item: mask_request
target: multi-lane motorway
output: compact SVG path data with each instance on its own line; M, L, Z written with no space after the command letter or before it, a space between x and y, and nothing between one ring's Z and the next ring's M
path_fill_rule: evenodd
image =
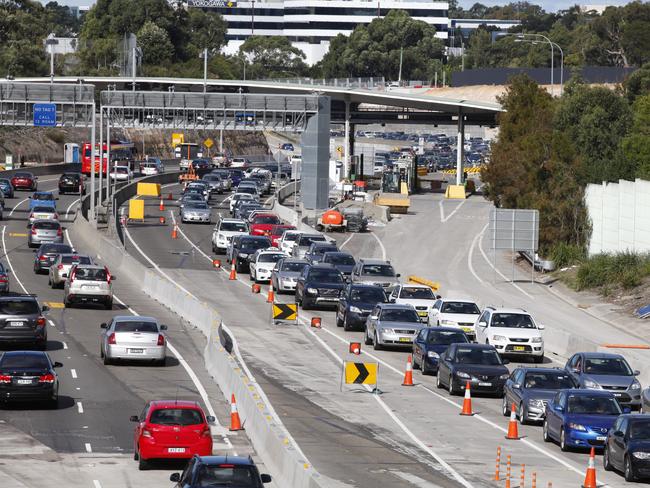
M576 486L583 479L588 457L582 452L562 453L557 445L543 443L540 426L521 426L522 441L505 441L507 421L501 414L501 399L481 398L473 400L478 414L470 419L458 416L461 400L435 388L435 376L416 376L417 387L401 387L407 354L399 351L364 351L363 360L379 362L381 396L340 386L342 361L355 359L348 354L348 342L361 339L360 332L345 332L336 328L332 311L302 312L299 325L272 326L269 321L270 311L264 295L251 295L248 275L240 275L237 281L228 281L227 270L215 271L212 267L211 226L179 223L180 239L170 240L170 226L133 225L127 230L130 252L148 266L158 265L169 276L198 297L214 305L237 338L244 357L264 387L283 421L314 466L322 475L346 486L394 485L399 486L491 486L497 447L501 446L518 467L524 463L528 472L537 472L538 486ZM417 274L442 282L442 293L472 297L482 305L523 306L550 329L571 331L601 342L638 342L638 338L616 330L559 299L539 285L520 282L509 284L503 279L511 273L509 261L497 256L496 270L491 266L484 235L490 205L478 198L461 203L442 200L439 195L414 196L412 212L366 234L332 235L341 247L359 257L389 258L402 275ZM547 365L561 367L566 360L566 352L547 347ZM226 195L213 200L214 218L227 214ZM617 474L599 473L599 480L614 486L626 485ZM324 328L316 331L306 326L311 316L322 316ZM173 222L177 208L167 208L163 214ZM635 367L645 357L630 358ZM181 188L172 185L169 189L177 196ZM160 214L152 208L150 223ZM280 296L280 300L291 301L291 296Z

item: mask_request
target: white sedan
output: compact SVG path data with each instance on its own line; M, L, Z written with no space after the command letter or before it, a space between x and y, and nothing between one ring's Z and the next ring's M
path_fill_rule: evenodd
M127 182L131 180L133 176L132 172L128 166L115 166L110 173L110 179L117 181L127 181Z

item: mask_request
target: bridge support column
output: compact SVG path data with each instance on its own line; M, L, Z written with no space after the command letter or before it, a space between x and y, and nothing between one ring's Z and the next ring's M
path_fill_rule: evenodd
M329 150L331 107L331 101L329 97L318 97L318 112L309 118L306 128L301 137L302 157L301 182L301 195L303 207L306 211L313 211L324 210L328 208L329 184Z
M464 115L462 109L459 108L458 113L458 124L457 147L457 153L456 176L456 185L463 185L463 174L464 152L464 134L465 130L464 123Z

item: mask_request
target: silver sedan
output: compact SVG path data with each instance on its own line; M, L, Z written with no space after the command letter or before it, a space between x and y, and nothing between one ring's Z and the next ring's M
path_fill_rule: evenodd
M211 208L204 202L193 202L193 201L185 204L181 211L181 220L184 224L186 222L211 223Z
M73 265L82 264L92 265L94 263L91 257L87 255L66 253L57 255L49 269L49 285L53 288L63 288L64 284Z
M160 365L165 365L167 340L164 332L168 326L160 325L155 318L142 316L115 316L109 324L104 323L100 324L102 329L100 351L104 364L108 365L117 360L139 360L152 361Z

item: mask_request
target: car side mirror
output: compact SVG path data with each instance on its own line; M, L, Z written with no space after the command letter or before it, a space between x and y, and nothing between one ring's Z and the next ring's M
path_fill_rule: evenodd
M512 385L512 388L517 389L521 389L521 384L516 383Z
M43 311L41 312L46 312L50 310L50 307L47 305L43 305L41 309Z
M623 409L623 413L626 414L632 413L631 412L631 408L627 407L624 407Z
M636 376L640 375L640 371L638 370L634 370L633 375Z
M168 330L168 326L166 325L161 325L160 328L160 330Z
M442 296L438 294L436 294L435 297L437 299L442 299Z
M176 472L177 473L172 473L169 478L170 481L175 482L179 482L180 480L180 473Z
M571 367L571 372L578 374L580 373L580 369L576 367L572 368Z
M272 479L271 475L267 474L262 474L261 473L260 478L263 484L269 483L273 480Z
M133 422L139 422L139 416L135 415L131 415L133 416L130 416L130 421Z
M553 408L555 411L559 412L563 412L564 410L562 406L558 405L554 405Z
M211 415L207 416L206 415L206 419L208 423L213 424L216 422L216 418L213 416L209 416Z
M613 436L618 437L623 437L623 435L624 435L622 431L618 430L613 432Z
M369 319L373 320L377 320L378 318L378 316L376 315L371 315L370 314Z
M487 327L487 323L485 322L479 322L478 325L480 327L485 328Z
M510 364L510 360L506 359L503 359L502 362L503 365L507 365Z
M390 304L391 303L395 303L396 302L396 298L392 297L389 299Z
M106 329L108 328L107 323L101 323L100 326L101 329Z
M545 330L545 325L543 324L538 324L537 326L538 330Z
M401 275L402 274L398 273L395 275L397 278L401 277Z
M54 362L53 364L53 368L59 368L63 366L64 365L60 362Z

